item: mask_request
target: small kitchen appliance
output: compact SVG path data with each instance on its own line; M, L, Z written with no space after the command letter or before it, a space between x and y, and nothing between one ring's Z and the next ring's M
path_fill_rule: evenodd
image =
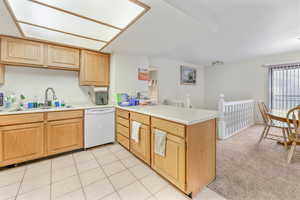
M98 105L107 105L108 103L108 92L98 91L100 92L95 92L95 104Z
M108 99L109 95L108 92L108 88L104 88L100 87L98 88L94 88L94 103L97 105L107 105L108 103Z

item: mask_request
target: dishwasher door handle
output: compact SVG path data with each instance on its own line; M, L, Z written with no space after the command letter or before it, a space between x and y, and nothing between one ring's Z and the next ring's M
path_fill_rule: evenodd
M96 110L86 110L86 113L87 115L92 114L103 114L115 112L114 111L113 109L96 109L98 110L94 109Z

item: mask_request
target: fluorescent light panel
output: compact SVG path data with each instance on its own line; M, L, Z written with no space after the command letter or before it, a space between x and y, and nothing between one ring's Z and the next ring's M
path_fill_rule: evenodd
M85 48L94 50L98 50L102 48L106 43L96 41L78 37L67 34L62 33L45 29L21 23L20 24L20 25L24 33L27 37L35 38L52 42L57 42L69 45Z
M36 1L74 13L108 24L118 27L122 29L124 28L134 19L141 13L146 9L128 0L69 0L34 0Z
M89 49L98 50L103 48L117 36L120 32L124 31L126 27L148 8L146 8L129 0L91 0L87 1L83 0L7 0L15 16L17 22L20 26L25 36L54 42L58 42Z
M86 37L107 41L111 40L114 36L120 32L119 30L87 20L55 10L26 0L10 0L11 6L13 10L18 21L22 21L41 26L44 26L49 28L56 29L66 32L73 33L78 35L82 35Z

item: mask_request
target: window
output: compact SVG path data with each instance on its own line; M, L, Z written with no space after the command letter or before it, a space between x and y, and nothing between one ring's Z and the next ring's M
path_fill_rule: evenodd
M269 68L270 84L270 99L269 103L271 109L282 110L287 110L300 104L300 63L298 64L283 65L277 66L272 66Z

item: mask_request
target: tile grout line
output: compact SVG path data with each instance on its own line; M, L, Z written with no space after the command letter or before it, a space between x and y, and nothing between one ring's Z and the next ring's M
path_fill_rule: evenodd
M136 179L137 180L132 183L137 182L138 182L149 192L150 196L145 199L146 200L152 197L154 197L155 199L155 197L140 180L141 179L146 177L147 176L151 174L149 174L145 176L140 178L140 179L136 177L131 171L130 168L134 167L140 164L135 165L131 167L129 167L125 166L122 162L122 160L117 156L116 156L118 159L122 164L123 165L124 165L125 169L129 171L129 173L135 177ZM121 151L124 150L128 152L128 153L132 153L126 149L123 147L122 146L122 150L119 151ZM141 163L142 165L146 165L138 158L137 158ZM119 189L122 189L128 186L129 185L125 186ZM115 152L111 152L114 154L115 154ZM128 158L127 157L125 158L124 159ZM118 190L117 193L119 193ZM133 156L135 157L134 154ZM117 152L119 152L118 150ZM127 156L129 157L131 156ZM130 184L132 184L131 182Z
M56 181L53 182L54 184L60 182L64 181L66 179L71 178L76 176L78 174L73 174L73 175L66 177L63 179ZM77 190L79 188L72 190L63 194L58 196L57 198L59 198L63 196L71 193ZM69 154L68 156L71 156L74 163L73 157L73 154ZM75 163L73 164L75 168L76 168ZM67 167L71 166L72 165L68 165ZM74 170L78 171L76 169ZM78 178L80 179L78 176L77 177Z
M50 200L52 200L52 175L53 163L53 159L49 160L51 161L50 174Z
M82 192L83 192L84 198L85 199L87 199L86 193L85 193L84 189L80 176L79 171L77 165L77 163L74 157L74 154L72 154L72 158L75 166L77 175L80 183Z
M166 186L163 187L157 191L158 192L153 193L141 182L141 178L142 179L146 177L152 175L150 174L149 174L140 178L138 178L131 172L130 168L132 168L138 165L140 164L138 164L128 168L127 166L126 166L122 163L127 170L137 179L137 183L138 181L151 195L146 200L152 197L154 197L156 200L155 194L156 194L163 190L169 186L173 187L171 188L175 187L166 181ZM153 169L146 164L140 159L134 155L131 156L133 156L140 161L142 165L147 165L145 166L149 168L154 172L152 173L156 173ZM130 153L131 153L131 152L120 145L123 149ZM123 161L117 157L121 162ZM125 187L127 186L122 187L121 189ZM112 152L113 154L115 153L113 152Z
M19 185L16 195L14 199L16 200L18 198L21 187L26 173L28 168L28 166L26 166L23 173L23 176L19 184Z
M129 167L128 169L125 165L125 168L137 179L137 183L138 182L149 192L150 196L147 198L146 199L146 200L152 197L154 197L155 199L155 197L152 193L152 192L139 180L142 179L152 174L149 174L140 178L137 178L131 171ZM144 165L144 164L142 161L141 163ZM130 168L134 167L136 166L133 166Z
M94 158L102 170L105 176L112 186L114 190L114 191L118 196L121 200L122 199L117 190L110 180L108 175L106 173L104 169L100 163L98 162L97 157L93 154L95 153L91 152ZM110 194L106 195L102 198L100 199L102 199L112 194L111 192ZM108 150L112 153L113 153L109 148ZM108 147L109 146L105 147L108 148Z

